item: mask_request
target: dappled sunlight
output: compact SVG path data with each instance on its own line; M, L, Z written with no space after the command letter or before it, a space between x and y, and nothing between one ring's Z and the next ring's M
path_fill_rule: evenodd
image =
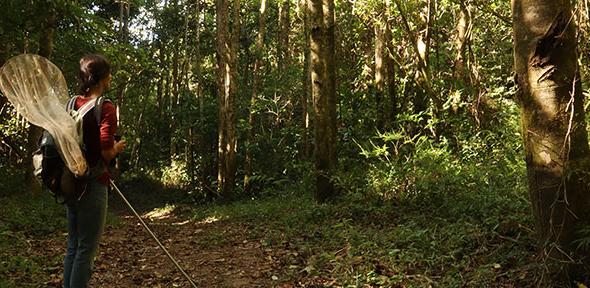
M62 88L64 100L104 96L115 109L98 106L75 128L81 138L74 146L85 149L84 159L91 168L88 179L76 179L76 188L87 188L90 180L113 186L107 200L92 204L108 204L107 222L83 223L90 210L71 215L83 201L57 205L51 195L36 188L34 175L53 177L43 185L63 184L61 164L31 171L31 152L42 149L18 102L0 90L0 216L0 288L37 287L63 287L69 273L63 265L67 238L78 235L77 244L87 241L82 226L101 232L92 275L89 287L560 287L540 282L550 270L541 252L545 242L535 230L541 210L551 203L552 230L569 232L582 227L564 216L566 211L590 224L590 199L585 181L589 154L583 94L590 72L590 0L434 1L407 0L151 1L111 1L26 1L6 1L0 23L0 66L21 53L38 53L54 62L61 81L48 81L44 87ZM102 54L111 67L78 85L80 57L87 53ZM46 100L38 85L22 85L22 98L63 111L64 103ZM25 66L11 71L24 81L40 72ZM51 165L46 154L32 162ZM589 254L581 249L570 254L584 259ZM590 232L579 244L590 247ZM11 91L19 81L9 81ZM56 152L53 160L65 160Z
M177 207L176 205L166 205L166 206L158 208L156 208L149 212L143 215L143 217L147 217L151 220L160 220L168 218L170 218Z
M223 218L216 216L210 216L200 221L196 222L196 224L211 224L219 221Z

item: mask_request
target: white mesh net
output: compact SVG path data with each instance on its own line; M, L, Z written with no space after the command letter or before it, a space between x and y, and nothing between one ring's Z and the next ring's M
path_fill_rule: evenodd
M60 70L47 59L37 55L29 54L22 54L8 60L0 70L0 89L20 114L31 123L45 129L53 136L59 151L67 166L74 174L81 176L86 172L87 164L81 150L75 121L65 110L66 103L69 98L66 82Z

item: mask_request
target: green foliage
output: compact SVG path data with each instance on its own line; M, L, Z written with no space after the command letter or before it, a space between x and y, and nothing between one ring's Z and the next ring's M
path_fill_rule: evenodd
M185 161L181 161L180 159L174 159L170 165L171 166L166 166L162 167L162 172L161 181L164 185L169 187L184 188L188 187L190 183L189 175L187 169Z
M62 258L56 259L48 259L33 252L38 249L38 245L32 246L31 239L43 239L65 228L65 210L63 206L56 203L47 192L39 197L32 197L28 195L5 197L0 197L5 213L0 213L0 260L0 287L34 287L49 280L46 271L51 267L58 267L62 262ZM19 191L11 187L11 191Z
M441 184L437 189L428 191L414 197L396 201L381 200L368 202L364 199L344 198L330 205L316 204L307 193L287 193L262 200L248 201L219 206L199 207L195 209L195 222L213 220L242 224L249 240L260 242L263 247L284 256L284 265L289 282L304 277L315 278L319 277L332 285L357 287L367 285L420 287L433 283L447 288L467 284L479 286L493 286L500 282L509 285L528 286L540 270L529 266L535 251L531 231L525 228L532 221L528 215L528 205L523 190L515 191L504 186L505 192L500 194L486 189L480 191L464 190L450 192ZM235 232L221 230L202 239L204 245L225 245L223 239L231 238Z
M25 190L20 190L14 187L10 187L10 196L0 196L3 211L0 215L0 287L37 287L44 286L54 280L55 275L63 264L63 256L65 252L66 218L65 205L57 204L49 192L44 191L40 196L32 196ZM118 220L109 214L107 220L107 225L119 225ZM59 244L54 243L51 239L60 239ZM56 251L56 245L63 246Z
M267 0L267 28L262 55L255 55L259 0L243 1L239 33L238 94L236 101L238 178L236 204L205 206L194 218L218 217L222 221L238 221L246 226L251 239L260 239L264 248L288 247L286 268L292 280L308 276L325 278L327 284L353 287L372 286L442 287L511 285L519 287L531 285L538 271L532 263L533 242L530 234L522 143L512 77L512 46L509 1L466 1L473 23L465 62L473 69L468 81L455 77L455 31L460 10L457 1L437 1L430 28L429 67L433 96L426 93L412 39L401 23L402 16L393 0L387 12L382 0L336 1L338 146L339 170L333 181L342 193L341 198L331 205L317 205L309 198L315 179L312 160L303 156L303 133L308 133L313 152L313 99L308 99L309 130L302 130L305 60L304 10L292 4L288 54L292 59L279 71L279 3ZM129 142L123 156L124 187L138 192L144 198L210 204L216 193L218 105L216 72L215 3L201 0L198 12L194 1L131 1L130 25L148 31L143 34L132 28L128 37L121 37L118 4L112 1L12 1L6 1L6 17L0 18L0 59L5 60L24 51L35 52L39 47L42 19L50 2L58 13L52 60L64 71L72 95L76 94L78 59L86 53L104 53L114 65L112 89L106 94L121 107L120 134ZM0 247L8 249L13 242L21 250L26 236L42 238L63 228L60 206L20 196L6 199L11 215L0 215ZM0 108L0 197L21 190L28 127L8 104ZM390 18L392 38L387 53L393 60L392 93L386 92L388 119L382 130L376 128L381 116L375 90L375 25L382 25L382 12ZM3 248L0 276L25 272L35 277L44 273L38 260ZM428 12L425 1L400 1L413 37L425 39ZM256 101L251 104L253 62L256 56L262 56L261 79ZM252 190L243 192L245 150L250 150L253 159ZM226 244L227 231L218 231L201 240L211 246ZM579 247L590 247L589 233L583 228ZM580 46L581 63L588 63L588 47ZM580 39L588 39L588 24L580 32ZM0 287L13 285L14 280L0 280ZM588 65L581 65L582 78L586 79ZM247 122L250 112L255 118L253 126ZM254 133L245 148L249 130ZM435 100L443 104L439 112Z

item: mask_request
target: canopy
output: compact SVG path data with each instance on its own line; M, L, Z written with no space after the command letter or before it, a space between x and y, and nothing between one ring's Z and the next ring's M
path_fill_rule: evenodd
M80 147L80 141L75 121L64 108L69 97L66 82L60 70L55 65L45 58L32 54L22 54L8 60L0 70L0 89L20 114L31 123L45 129L53 136L63 160L71 171L78 176L84 175L87 169L87 164Z

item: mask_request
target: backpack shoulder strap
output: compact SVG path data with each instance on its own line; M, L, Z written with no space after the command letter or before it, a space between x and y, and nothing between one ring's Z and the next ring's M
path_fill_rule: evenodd
M81 118L84 118L86 114L94 108L96 104L96 99L91 99L79 108L77 110Z
M72 96L68 101L66 105L66 111L69 112L75 110L75 106L78 96Z
M105 102L113 103L110 100L103 96L101 96L96 100L94 108L94 115L98 125L100 126L100 124L102 120L102 107Z

